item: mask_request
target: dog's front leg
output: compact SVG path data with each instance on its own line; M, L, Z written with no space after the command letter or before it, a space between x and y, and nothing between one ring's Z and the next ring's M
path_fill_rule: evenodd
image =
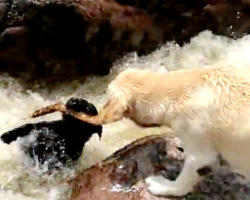
M171 181L166 179L162 176L153 176L146 178L146 182L149 186L149 190L152 194L162 196L182 196L186 195L192 191L194 186L199 182L202 177L198 174L198 170L206 166L211 166L217 159L217 155L215 151L208 145L204 144L206 140L203 139L203 143L198 140L194 142L195 138L191 138L194 140L189 144L184 146L185 161L184 166L181 172L175 181Z

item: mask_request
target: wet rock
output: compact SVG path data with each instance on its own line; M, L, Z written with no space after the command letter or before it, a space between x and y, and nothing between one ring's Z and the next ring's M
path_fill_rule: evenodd
M3 5L0 11L0 58L1 70L9 71L12 75L16 76L25 70L24 77L28 79L33 77L27 77L27 69L33 76L40 77L53 78L65 76L64 78L68 80L72 77L86 75L93 73L103 75L108 74L113 61L121 56L126 52L133 50L142 41L144 33L153 32L149 30L153 26L152 18L144 10L129 6L120 4L114 1L93 0L86 0L82 1L74 0L33 0L8 0L8 2L1 0ZM132 41L128 42L119 42L127 39Z
M71 183L73 187L73 192L70 200L113 200L117 199L122 200L162 200L166 199L193 200L222 200L239 200L248 199L250 194L250 183L244 182L244 178L237 174L231 172L225 168L217 169L213 169L211 173L207 168L203 170L204 180L195 187L193 192L187 196L178 198L170 197L166 198L153 196L147 191L146 186L143 180L150 175L162 175L171 180L175 180L182 168L183 164L183 153L177 148L177 139L169 136L160 135L158 136L150 136L135 141L112 155L103 161L93 166L79 174Z
M189 42L190 38L205 30L211 30L216 34L237 38L249 33L250 5L250 0L195 0L191 1L187 0L178 1L170 0L166 1L154 0L60 0L0 0L0 58L1 70L10 72L14 76L20 76L23 72L23 77L29 80L46 77L47 83L52 79L67 80L89 74L95 74L104 75L108 74L113 62L127 53L135 51L140 55L144 55L154 50L167 41L174 40L181 45L185 42Z

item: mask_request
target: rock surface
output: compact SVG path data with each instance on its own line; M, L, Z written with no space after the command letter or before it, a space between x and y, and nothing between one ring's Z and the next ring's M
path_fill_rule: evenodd
M207 174L202 182L197 185L192 193L184 197L175 198L171 197L166 198L160 197L156 197L147 192L145 182L144 184L143 179L152 174L158 175L160 174L173 181L178 175L183 165L183 153L177 148L177 139L173 137L161 135L156 136L150 136L137 140L118 151L103 161L93 166L79 174L71 183L73 187L73 192L70 200L154 200L180 199L191 200L238 200L249 199L250 191L250 186L246 182L244 185L244 178L225 169L219 169Z
M66 0L0 0L0 60L1 70L10 72L14 76L21 76L29 80L46 77L47 82L51 78L68 79L92 73L103 75L108 74L113 62L128 52L137 51L139 55L146 54L156 49L158 45L170 40L174 40L181 45L200 32L206 29L211 30L215 33L232 37L239 37L249 32L250 24L250 0L185 0L179 1L169 0L165 1L155 0Z

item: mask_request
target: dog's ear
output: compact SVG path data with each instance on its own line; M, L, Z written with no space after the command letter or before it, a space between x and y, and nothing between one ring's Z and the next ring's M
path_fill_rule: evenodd
M97 109L93 104L88 102L88 106L87 104L84 112L84 113L90 116L94 116L98 115L98 113Z

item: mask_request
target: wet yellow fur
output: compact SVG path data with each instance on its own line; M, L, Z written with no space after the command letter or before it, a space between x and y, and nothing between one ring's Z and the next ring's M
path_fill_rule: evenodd
M182 171L178 178L174 181L170 181L160 176L147 177L146 181L149 186L150 192L156 195L168 196L166 195L180 196L185 195L191 191L193 187L201 178L197 173L197 169L206 165L210 165L216 162L217 155L220 154L229 164L231 168L249 177L250 163L249 155L250 149L250 70L246 68L233 67L221 64L205 68L180 70L169 73L159 73L148 70L132 69L128 69L118 75L114 81L110 84L108 89L110 96L107 103L97 116L92 117L82 114L74 114L75 117L87 122L95 124L109 124L120 120L124 117L129 118L139 125L146 127L155 126L167 126L173 129L174 133L179 137L185 154L185 163Z

